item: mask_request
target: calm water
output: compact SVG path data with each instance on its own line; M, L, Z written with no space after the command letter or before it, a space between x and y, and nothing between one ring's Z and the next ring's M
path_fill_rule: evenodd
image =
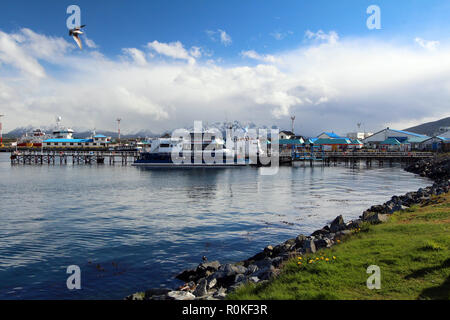
M401 194L429 184L428 180L404 172L400 167L351 169L344 167L282 167L276 176L261 176L256 168L175 170L145 170L132 167L112 166L10 166L8 154L0 154L0 299L121 299L134 292L154 287L171 286L179 283L173 277L178 271L198 264L203 256L223 262L236 261L247 258L269 244L276 244L300 233L309 234L341 213L347 219L355 218L371 205L384 202L394 194ZM82 272L82 291L69 291L66 287L66 268L70 265L79 265Z

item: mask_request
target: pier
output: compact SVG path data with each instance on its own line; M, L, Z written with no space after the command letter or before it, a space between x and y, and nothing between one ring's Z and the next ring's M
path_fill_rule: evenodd
M20 164L27 165L57 165L55 164L64 165L71 164L75 165L88 164L107 164L112 165L119 163L123 165L127 165L132 163L138 158L138 151L72 151L50 150L45 150L43 151L16 151L11 153L11 164L16 165Z
M367 166L371 167L373 162L375 162L380 166L382 166L386 163L393 164L394 162L399 163L411 163L421 159L433 158L435 154L431 152L388 152L365 150L358 150L356 151L334 152L319 151L321 152L292 152L291 159L291 163L300 161L309 161L311 165L316 161L320 161L325 165L343 163L347 165L355 165L361 162L365 162Z

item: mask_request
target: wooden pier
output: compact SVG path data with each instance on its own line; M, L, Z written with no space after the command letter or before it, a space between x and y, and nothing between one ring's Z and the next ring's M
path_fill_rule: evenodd
M375 162L382 166L386 163L390 164L397 163L411 163L421 159L431 158L435 156L435 154L431 152L389 152L361 150L356 151L338 152L325 152L325 151L309 153L299 152L293 152L291 156L291 162L304 161L309 161L311 165L316 161L320 161L325 165L343 163L347 165L355 165L362 162L365 162L367 166L372 166L372 163Z
M55 164L64 165L70 164L75 165L85 164L83 165L96 164L107 164L112 165L119 163L123 165L127 165L133 163L138 157L138 151L72 151L50 150L45 150L43 151L16 151L11 153L11 164L15 165L19 164L28 165L57 165Z

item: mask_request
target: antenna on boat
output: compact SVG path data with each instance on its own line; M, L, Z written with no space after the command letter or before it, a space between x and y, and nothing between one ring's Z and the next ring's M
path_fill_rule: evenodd
M56 116L56 124L58 130L61 126L62 117L60 116Z

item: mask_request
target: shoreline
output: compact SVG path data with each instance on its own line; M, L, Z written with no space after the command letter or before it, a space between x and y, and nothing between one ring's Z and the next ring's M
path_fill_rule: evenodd
M275 246L267 246L264 250L249 258L235 263L222 264L218 261L205 262L192 269L186 269L175 277L186 284L174 289L150 289L144 292L139 292L126 297L127 300L220 300L225 299L227 295L246 283L262 283L267 282L278 275L281 267L284 262L293 257L309 253L314 253L318 250L331 247L340 242L340 240L362 226L365 223L377 224L387 221L390 215L397 211L406 209L416 204L422 204L430 201L431 197L449 192L450 186L450 156L419 161L403 169L405 170L433 180L433 185L399 196L394 195L390 200L381 205L375 205L364 211L359 218L345 222L341 214L329 224L307 236L301 234Z

